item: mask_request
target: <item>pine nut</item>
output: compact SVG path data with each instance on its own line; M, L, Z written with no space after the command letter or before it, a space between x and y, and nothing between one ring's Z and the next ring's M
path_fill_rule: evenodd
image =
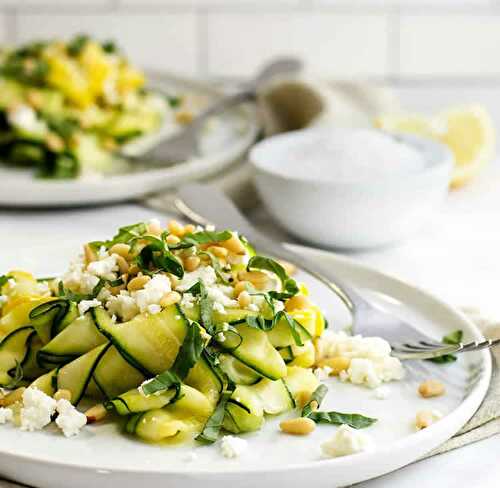
M219 258L226 258L228 255L229 250L221 246L211 246L207 248L207 251L212 253L215 256Z
M238 299L237 299L240 306L240 307L245 308L251 303L251 297L249 293L245 290L238 295Z
M437 380L431 379L425 381L419 385L418 390L419 394L424 398L429 398L443 395L445 392L445 388L443 384Z
M238 276L239 280L245 281L249 281L254 287L260 290L265 288L269 282L269 277L265 273L258 271L239 271Z
M179 302L181 300L181 296L178 292L172 291L167 293L161 298L160 305L164 308Z
M127 285L127 289L130 291L136 291L142 289L146 283L150 281L152 279L148 276L144 275L142 276L138 276L129 281Z
M53 397L56 401L59 400L63 399L67 400L71 402L71 397L72 395L70 390L66 389L60 389L56 391Z
M174 289L177 287L180 281L178 277L174 275L170 274L169 277L171 284L171 288Z
M296 273L297 269L297 267L293 264L287 261L281 260L276 261L283 267L288 276L291 276Z
M121 274L126 274L131 266L129 264L123 256L119 255L117 255L116 260Z
M12 405L17 402L21 402L22 400L23 394L26 389L25 387L20 387L6 395L5 397L0 400L0 406L6 407Z
M174 235L178 237L182 237L184 234L184 228L180 223L175 220L171 220L167 225L169 233Z
M309 402L311 395L312 394L308 391L298 391L296 397L296 403L298 407L302 408Z
M26 95L27 100L30 105L34 108L36 109L40 109L43 105L44 102L43 97L39 91L35 90L29 90Z
M188 224L186 225L185 225L183 230L184 234L190 234L194 233L196 229L194 225L192 224Z
M114 245L109 249L109 254L116 254L126 259L130 259L130 249L131 249L130 245L123 243L118 243Z
M183 111L178 111L175 115L176 122L182 125L186 125L192 122L192 121L194 117L192 113L190 111L186 110L181 110Z
M417 412L416 417L415 423L416 427L420 430L428 427L432 424L439 420L443 416L439 412L435 411L424 410Z
M246 255L246 249L245 247L239 238L234 232L230 239L220 242L219 245L227 249L231 252L235 254L242 255Z
M197 256L190 256L186 258L185 258L183 262L184 267L186 271L191 272L195 270L199 267L201 261L199 257Z
M129 276L136 275L139 273L140 269L137 264L132 264L129 268L128 272Z
M340 372L348 369L350 365L350 358L339 356L334 357L324 358L318 362L318 366L322 368L324 367L328 367L331 369L330 376L337 376Z
M103 404L97 404L86 411L85 414L87 418L87 424L89 424L102 420L106 417L107 413L107 411Z
M84 254L85 262L87 265L93 262L97 259L97 257L93 249L87 244L85 244L84 247Z
M170 245L174 245L178 244L181 240L178 236L171 234L169 234L166 239L167 244Z
M162 231L162 229L159 223L153 220L147 223L147 232L152 235L157 236L161 235Z
M306 296L302 295L296 295L288 299L285 303L285 311L300 310L310 308L312 304Z
M307 435L314 431L316 426L314 421L308 418L304 417L285 420L280 423L280 428L283 432L294 435Z
M247 291L247 289L250 285L250 282L246 281L240 281L234 286L233 295L234 297L238 297L242 291Z
M64 145L64 141L59 135L50 132L46 135L45 140L48 149L54 152L60 152L64 149L65 143Z

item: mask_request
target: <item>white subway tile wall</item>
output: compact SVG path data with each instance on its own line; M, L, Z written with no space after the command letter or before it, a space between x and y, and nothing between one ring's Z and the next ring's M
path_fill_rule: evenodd
M359 78L394 81L459 78L500 79L500 0L0 0L0 40L13 43L41 37L68 36L80 32L88 32L102 38L115 38L137 63L145 67L175 71L181 74L217 77L239 77L248 75L268 57L280 54L294 54L302 56L313 73L335 78Z
M320 13L285 12L264 14L234 13L207 13L207 63L209 75L237 76L250 74L260 65L266 57L283 54L293 54L305 59L311 71L329 77L341 78L364 77L385 77L388 73L388 45L389 19L387 15L357 15L326 12Z

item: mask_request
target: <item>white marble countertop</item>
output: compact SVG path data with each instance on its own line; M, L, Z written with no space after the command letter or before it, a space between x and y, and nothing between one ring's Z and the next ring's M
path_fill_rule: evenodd
M443 208L434 217L432 222L409 242L390 248L355 254L351 256L388 273L398 276L431 291L452 304L478 306L487 313L500 315L500 262L498 250L500 245L500 162L489 168L481 177L467 188L452 193ZM49 274L61 269L74 254L81 242L92 240L112 233L116 227L158 215L148 210L132 204L92 209L74 209L55 212L0 210L0 271L14 267L29 269L41 274ZM475 444L404 468L396 472L360 485L364 488L407 488L421 486L455 487L459 478L459 486L489 488L497 487L500 476L500 465L497 460L500 438L497 436ZM260 224L270 225L268 218L260 212L256 217Z

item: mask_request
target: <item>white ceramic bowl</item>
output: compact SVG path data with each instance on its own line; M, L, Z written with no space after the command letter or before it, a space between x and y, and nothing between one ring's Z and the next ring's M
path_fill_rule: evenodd
M293 175L287 168L286 154L290 154L290 147L300 147L301 143L310 143L312 139L327 136L331 128L318 128L280 134L265 140L254 146L250 153L250 160L256 170L256 184L261 197L275 219L292 234L302 240L313 242L323 246L344 249L359 249L386 245L404 239L417 231L444 199L447 193L453 164L453 156L445 146L430 140L408 135L394 135L397 140L410 145L422 154L425 164L422 169L409 175L397 174L367 181L323 181L319 178L306 178Z

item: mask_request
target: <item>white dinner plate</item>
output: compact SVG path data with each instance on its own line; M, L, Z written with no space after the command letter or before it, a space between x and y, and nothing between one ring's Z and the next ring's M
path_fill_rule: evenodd
M62 180L36 179L32 169L20 169L0 164L0 205L13 207L26 206L52 207L89 205L131 200L152 193L174 187L192 180L203 178L216 173L229 166L242 156L256 140L259 131L259 127L255 113L251 106L247 104L229 110L213 119L199 141L201 157L160 169L150 169L121 175L117 174L101 177ZM210 85L169 75L159 75L154 73L148 76L153 85L171 93L192 95L202 99L208 105L222 94ZM134 147L141 145L145 149L162 136L150 136L134 143Z
M429 369L420 377L412 377L390 384L390 397L384 400L377 399L373 390L350 384L344 384L333 378L326 381L330 391L322 408L368 415L379 420L364 431L374 439L374 451L333 459L322 458L319 445L334 434L336 427L321 424L309 437L293 437L279 432L278 422L294 413L269 419L261 431L243 436L248 442L248 450L238 459L226 459L221 455L219 445L150 445L124 435L114 422L87 426L76 438L66 439L55 428L33 433L23 432L10 425L0 427L0 473L15 480L43 488L98 488L152 486L179 488L234 486L241 488L302 487L306 485L331 488L355 483L392 471L416 460L455 434L474 413L486 394L491 374L491 359L487 350L461 355L456 363L445 365L424 364ZM422 290L350 260L324 252L306 252L358 288L381 306L410 321L423 331L436 339L455 329L462 329L466 340L482 338L480 331L459 312ZM338 329L348 324L348 316L338 300L320 283L305 275L299 275L299 279L309 284L312 297L324 310L331 327ZM445 396L429 399L420 398L417 393L417 384L427 376L442 378L447 390ZM426 430L416 432L414 422L416 411L424 409L439 409L445 416ZM196 461L188 461L188 454L195 451Z

